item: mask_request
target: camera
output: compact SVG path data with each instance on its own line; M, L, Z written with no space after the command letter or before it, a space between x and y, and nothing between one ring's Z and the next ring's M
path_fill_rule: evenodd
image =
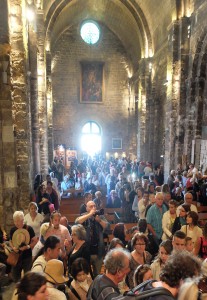
M94 216L97 216L104 215L104 209L103 208L99 210L95 210L97 211L94 213Z

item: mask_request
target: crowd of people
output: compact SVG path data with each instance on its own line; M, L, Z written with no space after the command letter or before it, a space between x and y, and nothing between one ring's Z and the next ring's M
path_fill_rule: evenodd
M176 170L172 170L165 184L163 169L161 165L153 167L149 162L132 162L127 158L106 161L100 160L73 162L67 173L62 165L58 176L55 161L51 166L50 173L43 182L42 176L36 176L34 186L35 194L33 201L29 203L28 212L16 211L13 216L14 225L8 235L2 230L0 237L3 245L0 257L0 277L17 283L12 300L33 299L63 299L82 300L91 299L110 300L121 295L127 299L127 294L148 291L155 292L149 297L163 299L158 295L164 295L164 299L174 299L179 295L180 299L187 299L187 289L194 289L195 298L190 299L197 299L198 290L205 294L207 290L207 223L201 229L197 209L197 205L207 205L207 197L204 191L206 187L206 177L192 163L185 171L179 166ZM84 203L80 208L80 216L76 219L74 224L69 225L66 216L61 216L59 210L61 203L61 197L68 197L72 195L84 196ZM104 214L103 207L112 208L122 208L120 222L113 227L113 238L109 245L106 238L111 232L110 223ZM18 254L18 260L12 264L8 264L8 256L14 252ZM127 234L126 223L134 223L134 228L130 228L131 240L126 240Z

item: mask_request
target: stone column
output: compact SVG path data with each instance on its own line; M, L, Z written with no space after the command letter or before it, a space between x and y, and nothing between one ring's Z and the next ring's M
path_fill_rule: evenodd
M38 90L38 97L39 121L40 143L40 163L41 171L44 175L48 173L48 126L47 109L46 86L46 74L45 51L45 36L44 17L42 8L37 9L37 41L38 53L37 58Z
M31 122L32 142L33 160L34 164L33 171L33 177L34 179L35 175L40 173L41 172L40 163L40 137L39 116L38 97L37 74L37 39L35 29L35 24L34 24L30 22L28 24L28 45L29 65L29 69L28 76L30 89L31 107ZM35 11L35 7L33 6L34 11Z
M51 73L51 54L48 50L46 53L46 67L47 75L46 73L47 83L47 106L48 124L48 161L50 164L53 160L54 139L53 134L53 106L52 89L52 85L51 80L52 82Z
M139 90L138 109L138 143L137 141L138 147L138 160L151 160L152 158L150 150L149 139L149 125L150 127L149 120L149 105L152 101L151 96L151 77L149 65L150 61L147 59L142 59L139 66L140 76Z

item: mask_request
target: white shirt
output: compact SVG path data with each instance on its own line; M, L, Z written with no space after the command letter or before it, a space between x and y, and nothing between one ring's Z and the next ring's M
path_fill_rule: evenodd
M40 227L43 220L43 216L40 214L38 212L34 220L32 220L32 218L30 214L31 213L29 213L24 216L24 220L25 224L26 224L32 227L35 233L35 236L39 237L40 233Z
M198 213L197 207L193 204L191 204L190 209L190 210L195 212ZM180 213L180 209L182 208L181 204L179 207L178 205L176 212L176 213L178 217Z
M49 300L67 300L66 295L61 291L60 291L53 286L54 285L48 282L47 283L47 288L49 296Z

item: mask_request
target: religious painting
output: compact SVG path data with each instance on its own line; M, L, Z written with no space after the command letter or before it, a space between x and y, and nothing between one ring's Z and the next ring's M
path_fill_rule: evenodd
M103 69L104 63L102 62L81 62L81 76L80 97L80 101L83 103L102 103L103 101L103 94L104 90L103 85Z
M122 149L122 139L120 138L112 138L112 149Z
M73 160L77 159L77 152L78 151L74 150L67 149L66 152L66 168L69 168L72 161L75 161Z
M56 145L54 151L53 150L53 155L54 159L59 160L61 160L64 166L65 166L65 153L66 155L65 145Z

